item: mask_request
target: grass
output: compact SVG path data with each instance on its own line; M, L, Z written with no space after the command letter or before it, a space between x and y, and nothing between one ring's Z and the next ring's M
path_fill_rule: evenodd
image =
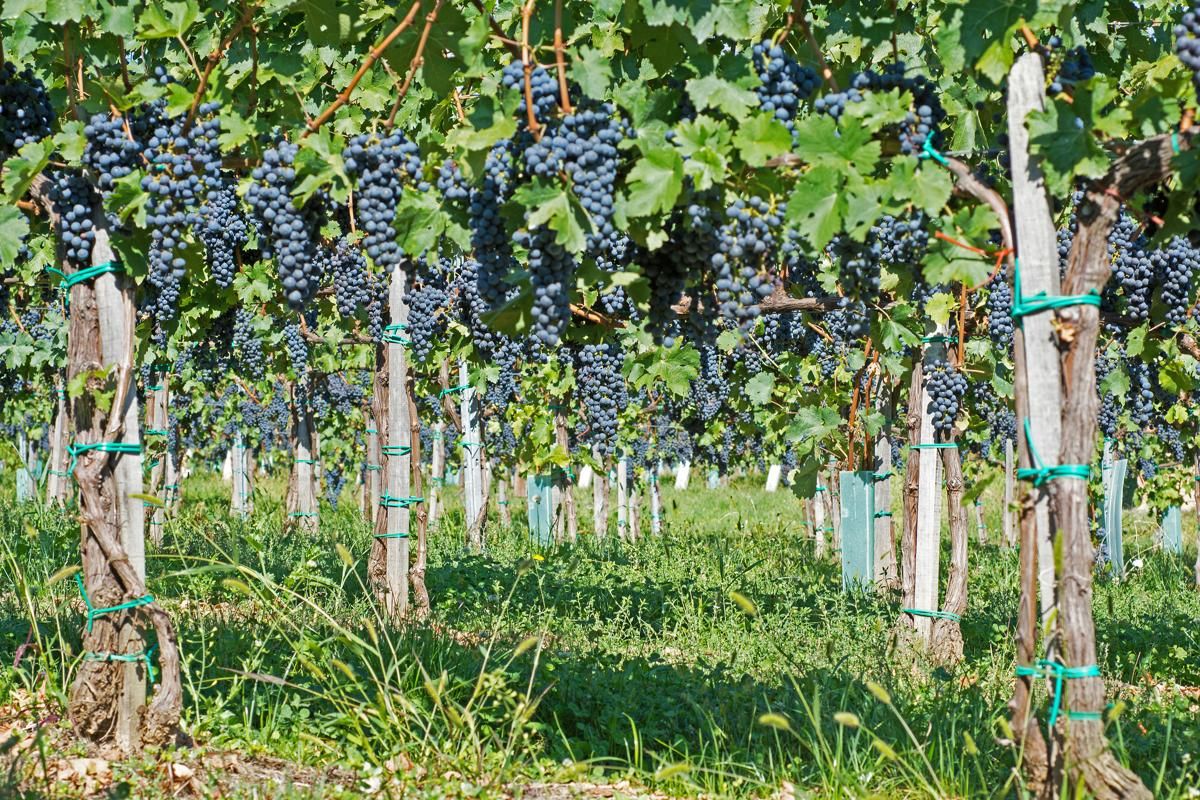
M187 482L185 504L148 560L149 584L177 620L185 665L185 723L200 749L117 765L113 781L144 797L166 796L179 788L160 777L162 757L203 762L206 753L230 753L259 764L284 760L283 780L265 796L330 796L337 785L350 796L377 790L392 796L502 796L516 787L619 780L674 796L769 797L792 785L798 797L1007 797L1021 794L1013 776L1019 754L997 743L1012 682L1016 553L972 544L969 606L963 625L967 659L955 669L936 668L897 654L893 633L898 610L888 598L841 592L838 564L817 559L797 523L797 501L785 492L766 494L757 478L719 490L664 488L668 532L633 544L591 538L532 558L524 531L493 528L485 556L464 552L461 514L455 506L433 537L427 581L435 610L429 621L396 629L379 617L364 582L370 535L349 500L336 512L324 508L320 535L280 534L281 508L265 499L248 521L230 520L225 484L207 474ZM1154 550L1148 522L1129 516L1126 552L1143 563L1120 585L1101 578L1094 591L1101 667L1116 701L1108 726L1115 749L1159 797L1199 797L1200 773L1190 754L1200 752L1200 596L1191 586L1191 562ZM0 598L0 707L36 696L61 709L79 657L81 608L62 570L77 560L78 529L60 513L0 500L0 579L17 589ZM78 786L36 781L38 747L11 748L10 787L31 797L75 795ZM221 786L225 796L263 797L263 787L250 778ZM61 749L67 733L62 722L38 735ZM989 495L987 525L999 530L999 502ZM282 486L268 482L258 496L283 497ZM204 779L216 786L222 770L207 763ZM27 640L35 644L13 668L14 653Z

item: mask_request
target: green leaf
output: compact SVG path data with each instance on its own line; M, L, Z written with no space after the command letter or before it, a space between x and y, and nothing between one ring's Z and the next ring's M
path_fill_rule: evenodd
M686 85L686 89L697 111L713 108L721 111L738 120L745 119L750 108L758 105L758 99L754 92L743 88L714 74L710 74L703 77L690 79Z
M86 143L84 132L84 123L79 120L71 120L64 123L61 129L53 138L54 145L62 159L72 162L76 162L82 157Z
M775 386L775 378L770 372L761 372L750 378L745 385L745 394L752 404L758 406L765 405L770 399Z
M556 242L572 253L581 253L586 245L586 233L592 227L586 214L562 184L536 180L531 183L521 187L514 193L514 199L527 209L526 223L531 229L544 225L556 232Z
M1108 167L1108 157L1082 118L1077 115L1072 105L1056 99L1044 111L1030 113L1027 123L1031 134L1031 146L1042 158L1042 164L1050 192L1063 196L1070 192L1081 177L1095 178L1104 174Z
M194 2L167 2L160 5L153 3L148 4L141 17L142 27L141 39L154 39L182 37L197 19L200 10Z
M938 292L933 295L925 305L926 313L936 326L943 326L947 324L950 318L957 310L958 302L953 295L943 292Z
M832 166L814 167L799 178L789 199L786 209L788 221L796 227L815 251L824 248L841 229L846 200L842 194L843 181L839 171Z
M24 240L29 235L29 225L24 213L14 205L5 204L0 206L0 266L7 270L16 266L16 260Z
M586 45L579 48L576 57L571 63L570 72L571 79L578 83L584 95L591 97L604 97L612 80L612 58L601 51Z
M636 163L627 178L628 195L625 210L630 217L639 217L668 212L673 206L683 188L683 158L671 147L651 147Z
M741 332L736 328L730 328L723 331L718 336L716 342L717 347L723 352L729 353L738 347L742 340Z
M37 175L43 171L49 162L50 156L53 151L53 142L46 140L31 142L23 146L16 155L4 162L3 183L4 197L13 204L23 196Z
M5 0L2 14L0 14L0 18L7 19L15 19L20 16L27 13L39 17L45 15L46 4L46 0Z
M792 145L792 137L787 128L770 114L762 113L753 116L741 124L733 139L743 161L753 167L763 166L771 158L789 152Z

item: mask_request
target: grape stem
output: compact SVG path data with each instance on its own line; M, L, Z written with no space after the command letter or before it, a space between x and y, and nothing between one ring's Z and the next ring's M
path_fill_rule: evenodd
M436 0L434 7L426 17L424 26L414 55L410 63L408 71L404 81L400 88L397 96L385 125L386 130L391 130L394 125L396 116L403 100L411 85L417 71L423 65L423 53L429 38L431 30L438 16L443 0Z
M811 50L818 62L823 78L833 92L839 91L836 80L806 19L807 10L805 0L793 0L791 11L788 16L781 42L795 23L799 25Z
M252 19L256 7L251 4L243 5L242 13L234 26L229 32L209 54L197 88L192 100L187 117L183 126L183 131L185 136L194 121L199 104L206 90L212 73L234 40ZM124 70L124 58L121 64Z
M529 42L529 32L534 6L534 0L526 0L522 7L521 57L523 66L525 103L527 108L528 126L536 141L541 139L541 127L536 118L533 100L531 83L533 68L533 60Z
M554 45L562 110L564 114L572 114L573 110L569 98L562 31L562 0L555 0L555 22Z
M420 0L415 0L405 17L371 50L347 85L327 107L322 111L320 115L307 123L305 131L301 135L302 140L317 130L335 114L337 110L348 102L353 92L368 70L383 54L395 39L412 24L421 6Z
M515 57L520 55L519 43L505 35L503 30L494 19L487 11L483 5L482 0L471 0L473 5L479 13L486 18L495 38L505 45L511 55Z

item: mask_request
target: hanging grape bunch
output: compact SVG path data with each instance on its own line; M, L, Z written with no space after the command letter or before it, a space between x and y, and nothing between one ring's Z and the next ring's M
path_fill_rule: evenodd
M296 177L294 162L298 149L296 145L284 141L263 153L263 163L251 171L252 182L247 190L246 198L254 213L260 232L260 245L263 257L274 258L289 307L299 311L316 292L321 280L320 259L316 258L316 234L320 227L320 210L313 199L298 209L291 197Z
M53 174L50 196L56 212L59 216L59 237L64 249L64 256L77 270L91 266L91 253L95 238L93 215L99 199L90 182L84 175L63 170Z
M28 67L18 72L15 65L6 61L0 68L0 162L2 162L26 144L40 140L50 135L55 117L45 86Z
M752 196L749 200L737 199L726 210L727 221L719 230L718 251L711 256L711 265L715 275L716 296L720 314L726 321L748 329L759 314L758 304L774 292L773 278L766 272L768 266L777 263L778 251L777 234L783 221L763 198Z
M960 409L962 399L967 389L967 380L954 366L944 360L937 360L927 368L925 375L926 385L930 400L929 411L935 431L946 434L952 431Z
M815 71L796 62L780 45L765 40L752 47L752 58L755 70L760 80L760 85L755 89L761 108L786 126L796 140L795 123L801 101L808 98L820 86L820 79Z
M1185 66L1192 71L1193 86L1200 98L1200 1L1192 0L1187 10L1183 15L1180 22L1174 29L1176 53Z
M405 184L412 184L421 192L430 188L422 179L423 167L418 146L401 133L393 132L381 138L362 133L351 138L343 153L347 174L356 181L355 201L359 226L364 233L363 246L370 260L389 274L403 258L394 222Z

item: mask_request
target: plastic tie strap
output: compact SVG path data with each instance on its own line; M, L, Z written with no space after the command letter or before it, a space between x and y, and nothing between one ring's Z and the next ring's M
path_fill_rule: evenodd
M73 286L93 279L107 273L124 273L124 267L118 261L108 261L97 265L76 271L68 276L60 270L51 267L47 271L59 275L62 279L59 284L59 288L68 292Z
M409 532L405 531L403 532L394 532L379 534L375 534L373 538L380 539L405 539L410 538Z
M947 335L933 335L929 336L921 337L921 342L926 344L933 343L956 344L958 340L957 336Z
M382 494L380 501L380 506L387 508L397 508L406 509L423 502L425 498L416 496L402 497L397 497L386 494Z
M93 606L85 588L83 579L80 574L76 572L75 577L82 598L87 609L87 632L92 632L94 620L98 617L124 610L132 609L148 605L154 602L154 597L148 594L136 599L110 607L97 608Z
M1174 155L1179 155L1181 151L1179 145L1179 140L1177 132L1172 132L1171 137L1171 144Z
M87 452L93 451L124 454L140 454L142 449L140 444L136 443L112 442L100 442L88 444L80 444L72 443L67 445L67 453L71 456L71 460L68 471L73 473L79 456Z
M145 662L149 683L155 683L155 670L152 663L152 657L157 645L153 645L148 649L140 653L126 654L121 654L105 652L84 652L84 661L105 662L115 662L130 663Z
M295 463L304 464L316 465L319 462L317 460L309 459L295 459Z
M446 388L439 393L439 397L443 397L449 394L464 391L472 388L470 384L462 384L457 386Z
M957 449L959 445L955 442L940 442L938 443L925 443L910 445L909 450L935 449Z
M1067 679L1098 678L1102 676L1099 667L1095 664L1077 667L1068 667L1056 662L1040 658L1034 666L1017 665L1016 672L1017 677L1041 677L1052 678L1056 681L1050 709L1049 724L1052 729L1056 723L1061 709L1063 681ZM1068 716L1075 719L1099 719L1097 712L1068 712ZM1096 717L1089 716L1097 713Z
M384 328L381 338L382 342L390 344L411 345L411 340L398 332L406 329L407 325L401 323L399 324L389 325Z
M932 142L933 130L927 136L923 144L921 153L917 157L921 159L932 159L944 167L949 167L949 162L946 157L933 147Z
M459 446L464 448L475 447L483 447L482 443L478 442L460 440L458 444Z
M374 428L368 428L364 431L369 434L377 434L378 430Z
M1034 486L1038 487L1050 480L1061 478L1074 478L1088 481L1091 475L1091 466L1084 464L1075 464L1047 466L1042 462L1034 444L1029 418L1024 418L1024 430L1031 458L1035 467L1018 469L1016 473L1017 478L1023 480L1031 480Z
M412 449L411 445L385 445L381 447L381 451L384 455L400 457L404 456L411 455Z
M884 472L880 472L872 473L872 481L878 482L886 480L893 476L895 472L889 471Z
M890 517L894 514L890 511L877 511L874 515L875 518L881 518Z
M506 500L500 500L502 501L497 501L498 505L501 505L506 506L510 504L510 501Z
M827 491L827 487L823 486L816 486L815 489L816 492L823 492Z
M70 477L71 473L69 472L50 469L47 474L53 475L59 477Z
M381 465L373 464L369 464L364 468L368 471L377 471L382 469Z
M913 616L924 617L935 619L942 619L958 623L960 623L962 618L961 615L938 610L928 610L909 608L901 608L902 613L908 614Z
M143 432L145 436L166 436L170 434L167 430L157 429L147 429Z
M290 512L288 516L293 518L308 517L317 517L319 513L315 512Z
M1101 303L1101 296L1095 291L1080 295L1063 295L1051 297L1042 292L1029 298L1025 298L1022 293L1018 258L1014 262L1014 290L1011 314L1014 319L1019 320L1026 316L1050 310L1078 305L1091 305L1099 307Z
M145 387L147 392L148 391L154 392L158 391L162 391L166 389L163 385L159 385L154 385Z
M438 485L444 485L446 479L443 477L435 477L430 478L431 483Z

